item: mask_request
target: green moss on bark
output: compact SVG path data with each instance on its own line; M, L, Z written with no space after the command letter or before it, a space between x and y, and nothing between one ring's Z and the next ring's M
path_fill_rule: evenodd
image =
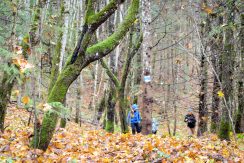
M213 122L211 122L211 124L210 129L211 133L217 133L218 129L218 124Z
M118 30L113 33L113 34L103 41L100 42L88 48L86 52L88 54L102 53L102 54L112 50L113 49L117 46L123 37L129 29L136 19L136 16L138 12L139 4L139 0L133 0L131 5L130 6L129 10L128 8L128 13L123 22L119 25Z
M115 0L111 0L113 1L109 2L109 4L104 7L101 11L95 14L94 15L94 11L92 10L90 10L89 15L87 18L87 22L88 24L92 24L97 22L108 12L113 8L116 9L117 7L116 8L116 4Z
M66 127L66 123L67 123L66 119L62 118L60 121L60 126L61 128L65 128Z
M36 136L31 143L31 146L34 147L38 147L40 149L46 150L50 142L52 137L57 124L58 116L59 115L55 112L50 110L51 111L47 111L44 115L44 118L42 123L41 132L41 133Z
M109 120L108 121L107 119L106 124L105 130L108 132L112 132L110 133L114 132L114 122Z
M220 127L219 134L218 134L220 139L223 140L230 140L230 123L227 121L223 119L222 119L220 123Z

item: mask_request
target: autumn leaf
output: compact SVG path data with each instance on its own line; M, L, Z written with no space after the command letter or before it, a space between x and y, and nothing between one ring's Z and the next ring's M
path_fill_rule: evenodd
M204 3L202 5L202 10L208 14L212 14L213 12L213 8L211 8Z
M205 7L204 9L203 7L204 12L206 12L208 14L212 14L213 13L213 9L209 7Z
M134 22L135 25L139 20L137 18Z
M30 102L30 98L28 96L24 96L22 99L22 103L26 105L27 104Z
M12 94L14 96L18 96L20 92L19 90L14 90Z
M176 59L176 64L180 64L181 62L181 60L180 59Z
M28 44L29 42L29 38L28 37L24 37L23 40L24 43Z
M218 96L218 97L223 98L224 96L223 90L222 92L221 90L217 92Z

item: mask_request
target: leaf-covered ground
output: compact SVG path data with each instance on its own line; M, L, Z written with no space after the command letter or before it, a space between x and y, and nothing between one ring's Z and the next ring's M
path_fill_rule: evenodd
M0 134L0 161L6 162L6 160L9 162L71 162L200 162L242 162L244 159L244 151L240 150L236 144L232 142L228 143L224 141L220 141L215 135L208 135L208 137L198 138L185 138L163 137L153 135L145 136L140 134L136 135L126 134L111 134L101 130L91 130L93 127L85 124L81 127L73 123L69 123L66 129L57 129L50 145L45 153L40 150L34 150L29 147L29 137L32 133L32 126L28 127L26 125L28 121L28 113L25 111L20 109L10 108L8 112L6 125L10 125L6 129L4 134Z

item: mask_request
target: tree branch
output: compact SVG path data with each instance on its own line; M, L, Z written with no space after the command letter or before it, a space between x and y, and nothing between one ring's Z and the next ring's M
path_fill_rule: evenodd
M107 20L116 10L120 4L121 4L126 0L114 0L110 1L108 5L105 6L102 10L95 14L93 14L89 16L87 22L89 26L90 24L92 29L95 28L99 26Z
M106 71L107 74L113 82L117 88L120 87L120 84L118 79L109 68L103 59L100 59L101 64Z
M131 62L133 58L139 49L143 40L143 34L141 31L139 38L138 38L136 43L134 45L131 52L127 54L126 58L126 62L123 68L122 74L121 87L124 87L126 83L126 81L128 74Z
M123 38L123 37L129 29L134 23L135 19L136 21L136 16L138 12L139 6L139 0L132 0L131 4L128 10L128 13L124 20L119 26L117 30L110 36L106 39L88 48L87 49L86 54L90 55L88 59L90 61L94 61L100 59L105 56L109 54L120 42Z

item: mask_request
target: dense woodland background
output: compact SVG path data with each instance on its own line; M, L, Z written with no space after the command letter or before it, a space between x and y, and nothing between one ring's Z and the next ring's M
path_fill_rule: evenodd
M159 128L158 135L169 136L187 136L187 128L183 118L189 108L193 108L197 121L196 136L202 136L214 133L222 140L232 140L243 139L244 123L244 99L243 82L244 78L243 29L244 18L242 0L113 0L0 0L0 83L0 128L2 132L7 131L11 125L11 121L5 121L9 108L27 109L28 125L34 125L30 145L35 148L46 150L52 139L56 127L65 128L66 124L75 122L80 125L89 124L96 130L104 129L108 132L115 132L128 133L129 129L126 120L128 111L133 103L138 103L142 119L142 134L146 135L151 134L151 122L153 117L159 121ZM151 82L145 82L144 76L150 76Z

